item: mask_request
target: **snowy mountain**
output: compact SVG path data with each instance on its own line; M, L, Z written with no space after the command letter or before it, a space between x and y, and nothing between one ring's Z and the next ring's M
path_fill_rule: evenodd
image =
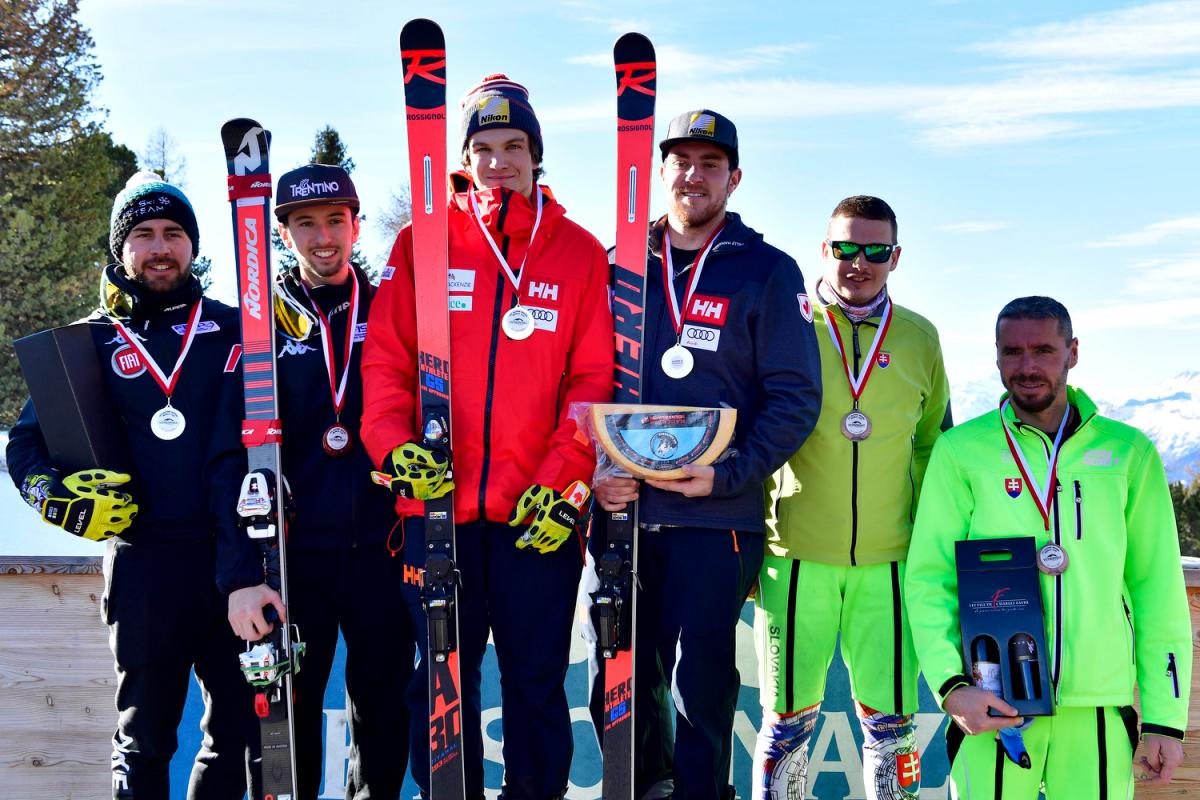
M1094 398L1103 414L1125 422L1144 431L1157 445L1170 481L1189 481L1200 474L1200 371L1189 371L1140 392L1134 397L1115 403L1105 398ZM961 422L994 409L1003 390L997 375L952 387L952 401L955 422Z

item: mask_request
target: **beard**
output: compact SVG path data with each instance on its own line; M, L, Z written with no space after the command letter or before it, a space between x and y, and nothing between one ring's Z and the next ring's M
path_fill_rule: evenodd
M670 205L672 215L684 225L689 228L700 228L717 219L725 216L727 203L727 196L718 204L714 204L702 209L682 206L672 194Z
M1013 376L1010 380L1004 382L1009 394L1010 401L1017 410L1030 414L1036 414L1048 409L1065 389L1068 371L1065 367L1056 380L1049 380L1050 385L1040 394L1030 397L1025 397L1020 394L1019 384L1027 381L1048 380L1040 376L1021 374Z
M171 292L186 284L191 275L190 264L185 267L173 258L167 258L148 262L143 266L142 270L131 276L131 280L152 292L161 293ZM174 267L176 271L166 274L157 274L150 271L150 267L164 265ZM127 267L126 273L130 272Z

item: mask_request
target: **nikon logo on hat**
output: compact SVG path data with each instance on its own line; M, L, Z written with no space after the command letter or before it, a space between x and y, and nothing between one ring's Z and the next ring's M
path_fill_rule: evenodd
M478 121L481 126L497 124L509 125L511 116L509 99L502 97L486 97L478 101Z
M278 220L285 222L289 213L303 206L322 204L348 205L353 214L357 214L360 206L355 187L348 173L341 166L320 164L309 164L288 172L280 177L276 193L277 204L274 212Z
M693 113L691 119L687 133L688 136L703 136L711 138L715 137L716 131L716 119L712 114L704 113Z

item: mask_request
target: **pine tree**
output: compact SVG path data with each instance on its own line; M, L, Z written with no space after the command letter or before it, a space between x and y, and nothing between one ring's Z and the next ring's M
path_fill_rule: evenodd
M3 342L78 319L96 305L99 268L109 261L107 234L113 196L136 169L136 157L101 129L90 99L101 77L92 56L93 40L77 19L78 0L0 0L3 23L0 27L0 338ZM27 391L14 357L0 359L0 424L12 424Z

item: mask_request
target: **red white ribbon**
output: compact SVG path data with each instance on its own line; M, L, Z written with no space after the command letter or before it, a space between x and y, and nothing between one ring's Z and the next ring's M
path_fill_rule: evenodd
M1043 520L1046 532L1050 530L1050 510L1051 498L1057 482L1056 469L1060 449L1067 421L1070 415L1070 404L1067 405L1052 447L1048 455L1047 464L1046 484L1043 486L1034 479L1031 468L1023 451L1014 439L1005 418L1005 411L1010 405L1009 399L1005 398L1000 405L1000 417L1007 444L1021 474L1030 489L1030 493Z
M137 352L150 373L165 394L169 403L185 360L196 334L201 315L201 301L197 300L193 305L183 336L183 342L180 354L170 375L166 375L135 335L119 320L113 320L114 325L128 346Z
M335 384L335 354L332 341L332 329L327 316L313 299L306 285L301 284L318 317L323 349L324 360L327 370L335 414L339 417L345 402L345 393L350 372L359 305L359 289L357 277L352 271L349 278L352 283L349 315L344 352L344 361L340 382Z
M675 274L671 252L669 228L664 228L662 246L663 256L661 260L663 272L663 283L667 298L673 327L677 335L677 341L682 337L683 323L683 314L674 287L673 278ZM697 288L707 257L724 226L723 224L711 234L697 254L691 265L692 273L686 285L682 308L686 310Z
M889 298L885 303L881 316L881 321L868 352L861 372L856 376L846 356L840 332L834 319L832 308L827 308L824 315L828 331L834 346L840 356L847 376L852 397L856 404L865 390L879 350L889 330L892 317L892 303Z
M527 247L520 266L515 274L489 232L486 227L475 194L473 186L469 191L468 196L469 203L484 239L488 243L519 299L521 282L526 261L532 249L536 235L540 226L543 210L543 194L540 188L535 183L536 207L536 216Z

